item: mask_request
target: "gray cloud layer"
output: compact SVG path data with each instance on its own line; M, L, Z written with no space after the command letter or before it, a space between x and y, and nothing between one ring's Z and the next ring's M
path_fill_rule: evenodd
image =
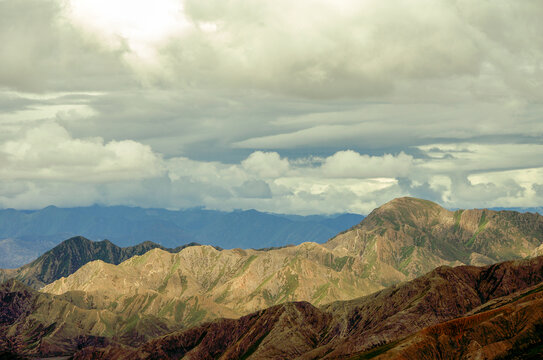
M398 195L422 196L453 207L490 206L536 206L542 203L543 170L542 115L543 3L527 1L508 2L438 1L282 1L259 1L171 0L110 3L96 0L2 0L0 10L0 207L34 208L49 205L125 204L166 207L254 208L270 211L299 213L366 212Z

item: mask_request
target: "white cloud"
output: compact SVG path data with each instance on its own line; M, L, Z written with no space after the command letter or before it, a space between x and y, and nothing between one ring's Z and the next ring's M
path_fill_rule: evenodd
M351 150L338 152L327 158L322 165L322 171L330 177L343 177L356 178L379 177L390 177L394 178L408 175L413 163L413 157L402 152L396 156L386 154L383 156L373 156L363 155Z
M287 159L281 159L278 153L274 152L267 152L255 151L247 159L243 160L241 164L244 170L263 178L275 178L280 176L289 170L289 163Z
M100 203L171 207L202 206L225 209L246 208L283 212L319 212L366 211L398 195L424 196L453 207L533 205L543 202L541 187L543 75L542 60L543 4L538 2L477 2L466 0L271 1L169 0L154 1L8 0L0 3L0 206L28 207Z
M100 138L77 139L72 137L64 128L53 122L49 122L35 127L31 127L23 131L20 137L0 144L0 156L3 160L0 172L0 178L12 180L61 180L75 182L99 182L120 181L159 176L162 172L162 158L153 152L150 147L130 140L105 142Z

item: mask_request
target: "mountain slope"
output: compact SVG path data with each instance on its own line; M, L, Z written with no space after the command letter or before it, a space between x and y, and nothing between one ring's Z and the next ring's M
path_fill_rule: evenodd
M213 318L212 314L229 310L233 316L241 316L260 309L290 301L305 301L317 305L364 296L391 285L414 278L440 265L478 264L484 259L491 263L494 258L520 258L541 243L539 229L543 218L534 214L499 213L476 210L452 213L433 203L418 199L402 198L388 203L377 209L357 226L339 235L325 244L306 243L296 246L266 251L244 250L239 249L218 251L208 246L198 246L187 248L175 254L156 249L115 266L96 262L89 263L73 274L47 286L42 290L56 295L71 291L83 291L101 301L101 307L109 308L143 292L152 300L140 303L140 312L149 315L158 315L169 320L175 319L176 311L172 304L176 301L188 301L196 297L206 300L199 303L200 321ZM478 223L485 223L483 230L479 230Z
M107 240L98 242L94 242L80 236L68 239L44 254L34 261L17 269L0 270L0 282L10 278L15 278L25 284L38 289L56 280L70 275L87 263L95 260L99 260L113 264L118 264L136 255L141 255L156 247L166 251L177 252L188 246L199 245L194 243L189 244L173 249L167 249L157 244L150 242L145 242L134 246L123 248L119 247Z
M170 324L155 317L142 316L136 320L112 312L107 309L98 309L94 306L92 298L76 293L72 293L56 296L38 292L13 279L0 285L0 349L9 353L25 355L55 356L72 352L81 347L92 345L104 346L110 343L123 342L123 337L130 339L130 343L134 344L179 328L174 324Z
M70 276L58 280L41 289L52 294L60 294L70 291L83 291L105 300L104 307L128 297L147 291L155 295L154 301L160 301L164 298L187 299L197 295L206 298L211 309L202 308L203 311L213 310L214 304L230 309L238 316L263 308L288 301L307 300L316 304L329 302L339 299L349 299L370 293L383 287L378 283L373 283L359 276L362 271L351 267L349 258L340 258L320 244L306 243L298 246L264 251L235 249L219 251L209 246L194 246L186 248L175 254L158 249L151 250L142 256L136 256L116 266L95 261L87 264ZM170 306L170 311L163 311L163 316L174 317L175 313ZM154 311L161 308L156 304L147 307L144 311Z
M108 358L113 359L178 359L184 356L191 359L219 358L224 359L267 359L271 358L296 359L320 359L371 358L395 346L399 340L413 333L474 311L488 311L485 307L499 307L513 298L532 296L542 288L543 274L543 256L535 259L503 263L487 267L464 266L455 268L442 267L420 278L356 300L335 303L319 308L304 302L282 304L248 315L236 320L219 320L152 340L136 349L120 349L114 346L103 349L89 348L77 353L74 359ZM525 334L524 344L534 340L536 335ZM539 309L534 303L528 314Z
M118 245L126 247L146 241L152 241L166 247L174 248L184 243L195 242L228 248L259 248L297 244L307 241L323 242L338 233L360 222L364 216L352 214L345 214L338 216L288 216L264 213L253 210L226 212L197 209L173 211L162 209L148 209L119 206L106 207L96 206L76 208L59 208L52 206L36 211L0 210L0 257L0 267L18 267L58 244L58 240L80 235L95 240L109 239Z
M376 359L395 359L414 360L424 358L437 358L448 359L471 358L490 359L494 358L507 359L543 359L543 285L539 284L527 291L504 297L494 304L487 304L482 307L472 311L465 316L426 328L398 343Z
M342 357L344 353L360 352L397 338L398 334L406 336L423 328L462 315L490 299L519 289L538 280L541 272L527 271L530 277L526 280L517 266L480 269L470 266L452 272L444 266L403 288L405 282L436 266L490 262L498 258L520 258L534 252L541 244L541 215L482 210L448 211L433 203L418 199L400 198L377 209L358 225L340 234L324 244L309 243L265 251L233 249L219 251L211 246L192 246L173 253L156 248L140 256L135 256L117 265L96 261L89 262L74 273L45 286L42 290L77 305L91 303L93 310L110 314L106 320L99 319L100 330L91 336L106 336L129 345L131 332L134 328L150 326L155 318L162 328L185 328L221 317L236 318L267 307L279 306L278 318L285 319L287 325L296 323L294 315L304 309L311 309L316 324L331 316L325 331L307 328L303 331L319 333L292 347L306 348L313 341L313 348L306 353L316 357ZM305 301L314 305L282 307L286 302ZM333 303L315 311L314 306L352 298L350 302ZM362 299L358 298L397 283L401 284ZM511 278L512 271L522 275ZM111 318L116 319L113 332ZM506 273L496 273L500 269L506 269ZM136 339L146 336L144 331Z
M325 246L339 254L349 255L356 254L365 264L371 278L384 271L391 272L395 270L404 275L407 279L416 277L440 265L457 265L462 264L483 265L506 260L530 256L543 242L543 215L505 211L498 212L484 209L448 211L437 204L424 200L412 198L398 198L376 209L358 225L328 241Z

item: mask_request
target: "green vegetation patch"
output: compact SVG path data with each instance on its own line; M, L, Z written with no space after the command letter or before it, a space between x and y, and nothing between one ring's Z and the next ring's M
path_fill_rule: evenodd
M478 228L476 231L468 241L466 244L467 247L472 247L474 243L476 238L485 228L489 221L486 217L486 213L484 210L479 221Z
M205 317L207 313L207 311L203 309L201 309L198 303L198 299L196 297L196 302L194 306L189 309L189 312L186 319L186 323L189 325L194 325L202 321Z
M280 302L282 302L286 300L293 295L299 284L298 278L298 274L289 273L287 274L286 275L286 282L281 291L282 298L281 298Z
M326 295L330 286L330 283L326 283L318 287L312 297L312 303L316 305L317 303L318 305Z
M175 271L177 271L180 265L180 259L178 258L177 257L176 261L166 276L162 283L159 287L158 290L160 293L164 292L171 277Z
M410 263L412 259L412 255L416 247L415 245L410 245L412 246L407 246L402 248L401 251L401 259L402 259L398 265L398 270L406 275L407 275L406 267L407 269L407 267Z
M460 224L461 216L464 211L465 210L456 210L454 214L454 222L455 220L454 230L457 231L460 229Z
M405 246L401 248L400 253L400 257L403 259L407 257L411 256L411 255L415 249L415 245L411 245L409 246Z
M220 303L224 302L229 293L229 289L225 289L215 300L215 302Z
M186 306L185 302L183 302L179 301L176 305L175 308L175 312L174 317L176 322L180 322L183 318L184 313L186 308Z
M251 295L251 296L255 296L260 290L263 286L273 278L275 274L272 274L266 278L262 283L258 285L256 289L255 289Z
M129 332L135 329L140 319L138 314L132 314L127 320L125 324L125 328L124 330L125 332Z
M249 266L258 256L256 255L251 255L244 263L242 266L238 271L234 277L237 277L241 275L247 270Z
M330 256L325 258L324 263L324 265L334 270L339 272L340 271L347 265L348 268L350 268L354 262L354 258L349 256L339 257L334 257L331 253Z
M145 262L147 258L146 254L138 256L134 256L132 259L132 263L135 264L141 264Z
M167 314L172 314L174 310L174 301L171 301L161 308L158 314L159 317L161 317Z
M126 309L135 299L138 296L136 295L129 297L125 299L124 299L123 303L123 307Z
M396 341L385 345L379 346L360 355L350 358L353 360L367 360L372 359L378 356L383 354L389 350L395 347L399 342L400 341Z
M147 297L146 302L146 303L143 308L142 307L141 313L145 312L152 303L154 300L154 299L159 295L155 293L150 296Z

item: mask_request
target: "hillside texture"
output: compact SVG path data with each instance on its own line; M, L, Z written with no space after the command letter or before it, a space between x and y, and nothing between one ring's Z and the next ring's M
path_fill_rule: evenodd
M91 241L79 236L66 240L54 248L44 254L34 261L17 269L0 269L0 282L14 278L29 286L38 289L58 279L71 275L84 265L92 261L99 260L113 264L118 264L134 256L144 254L149 251L156 248L175 253L188 246L193 246L198 244L193 243L182 246L175 249L167 249L157 244L150 242L145 242L134 246L123 248L119 247L107 240L96 242Z
M509 211L470 210L451 212L429 201L411 198L399 198L375 210L358 225L340 234L324 244L306 243L296 246L264 250L221 250L208 246L190 246L175 252L157 247L140 255L146 248L133 249L123 255L106 242L93 252L82 246L63 250L55 256L67 256L61 261L44 260L33 267L41 277L33 283L20 269L19 278L34 286L39 282L45 283L58 276L64 276L42 288L43 303L63 301L88 313L77 320L73 333L111 343L113 350L121 345L133 347L154 336L174 330L191 328L197 344L206 338L193 327L220 318L230 318L221 322L238 328L237 318L254 319L255 310L272 317L264 322L271 326L277 321L284 321L280 328L288 328L294 323L301 328L292 328L289 336L301 331L302 341L293 345L306 358L338 358L391 343L429 326L461 316L490 300L524 289L541 281L541 260L480 268L468 266L451 269L446 266L467 265L484 265L508 259L520 259L537 253L543 242L543 218L536 214L522 214ZM31 312L47 327L52 325L48 318L74 326L70 314L77 314L79 310L48 314L56 306L50 305L45 308L37 307ZM55 344L57 353L70 352L76 341L62 342L66 333L57 330L36 337L35 342ZM223 335L244 334L251 329L242 327L237 330L228 328ZM89 253L108 255L111 260L90 261ZM248 341L250 347L264 351L254 340ZM254 330L262 340L275 338ZM90 316L93 325L85 325ZM296 320L299 315L306 320Z
M487 354L489 359L502 355L515 354L517 348L526 354L541 351L541 310L543 271L543 256L532 260L508 262L486 267L441 267L420 278L356 300L335 303L319 308L304 302L282 304L233 320L222 319L152 340L135 349L122 348L112 345L101 349L89 347L77 353L74 359L94 359L99 358L122 359L206 359L210 358L233 359L367 359L375 358L414 359L430 358L449 359L462 358L463 351L471 349L473 355ZM485 328L485 321L492 325Z
M237 316L288 301L307 301L315 305L356 298L400 282L412 279L442 265L482 265L504 260L525 257L533 253L543 242L543 217L535 214L523 214L506 211L474 210L451 212L431 202L410 198L401 198L388 203L374 211L358 225L323 244L305 243L298 246L263 251L234 249L220 251L208 246L189 247L173 254L156 248L142 256L135 257L117 266L92 261L72 275L47 286L42 290L56 295L69 291L83 291L105 300L103 306L109 306L135 294L145 293L154 299L145 311L154 313L171 299L189 299L195 296L204 297L211 308L202 308L202 312L216 312L214 307L230 309ZM161 312L162 316L175 318L175 310L170 306Z

